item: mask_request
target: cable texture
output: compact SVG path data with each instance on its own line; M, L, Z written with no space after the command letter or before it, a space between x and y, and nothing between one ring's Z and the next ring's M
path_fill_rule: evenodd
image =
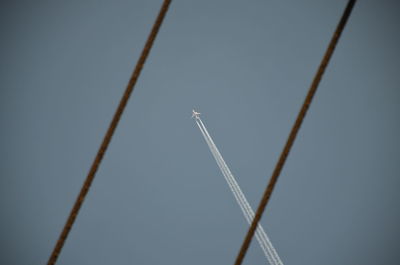
M272 193L279 176L299 130L321 80L324 72L327 66L348 19L350 15L356 0L349 0L342 16L333 35L331 40L310 87L306 97L295 122L290 132L289 136L277 163L257 209L255 216L242 244L234 264L237 265L241 265L245 256L259 222L263 213Z
M55 264L60 253L82 205L91 185L97 171L99 167L117 126L125 108L139 76L148 56L161 25L170 5L171 0L164 0L160 10L149 35L126 88L110 124L92 164L81 189L62 231L50 256L47 264L51 265Z

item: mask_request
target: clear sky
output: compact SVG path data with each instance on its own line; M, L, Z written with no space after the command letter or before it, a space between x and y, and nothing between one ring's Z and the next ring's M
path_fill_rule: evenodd
M122 265L129 264L232 264L247 230L247 224L191 116L192 107L202 112L202 119L252 206L256 207L324 52L347 1L206 0L198 1L174 0L134 92L91 189L59 259L59 265L108 264ZM81 186L161 4L161 0L111 1L0 1L0 120L1 124L0 153L0 265L45 264ZM378 1L366 0L357 2L317 93L261 222L285 265L398 264L400 210L399 206L400 134L400 73L399 1ZM266 264L266 259L254 240L243 264Z

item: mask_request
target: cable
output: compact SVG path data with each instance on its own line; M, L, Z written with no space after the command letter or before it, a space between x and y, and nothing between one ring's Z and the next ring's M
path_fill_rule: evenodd
M123 95L105 135L85 180L78 196L69 215L67 220L48 261L47 265L53 265L55 264L60 253L82 205L91 185L97 171L99 167L117 126L128 101L148 56L161 25L168 10L171 0L164 0L160 10L143 49Z
M299 130L316 91L335 48L353 8L356 0L349 0L349 1L341 18L334 33L327 49L316 74L310 87L306 97L295 122L292 128L286 143L277 163L258 207L255 216L242 244L234 264L237 265L241 265L253 237L258 224L272 193L278 178L284 165Z

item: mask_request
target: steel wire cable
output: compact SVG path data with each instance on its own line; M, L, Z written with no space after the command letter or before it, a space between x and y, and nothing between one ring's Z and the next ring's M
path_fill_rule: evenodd
M288 137L287 141L279 158L260 202L251 225L249 228L235 261L234 265L241 265L254 235L256 229L264 211L272 193L276 183L284 165L299 130L304 119L320 82L340 37L353 8L356 0L349 0L342 16L333 35L326 51L315 76L309 89L306 97L296 119Z
M50 256L47 264L51 265L55 264L71 229L75 221L80 209L89 190L98 169L118 124L129 99L129 98L133 91L139 76L148 56L165 17L171 2L171 0L164 0L142 51L138 60L122 97L104 137L88 173L66 222L60 235Z

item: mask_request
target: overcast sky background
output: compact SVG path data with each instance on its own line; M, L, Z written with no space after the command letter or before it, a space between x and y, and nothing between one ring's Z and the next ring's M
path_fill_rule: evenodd
M134 92L57 264L143 264L232 264L247 230L246 222L191 116L192 107L200 111L204 122L252 206L256 207L332 34L346 5L346 1L207 0L197 1L174 0L172 4ZM0 265L45 264L68 215L124 89L162 1L10 1L0 2L0 104L1 140L0 157ZM400 134L400 73L399 1L367 1L358 1L355 7L299 134L264 216L261 221L285 265L398 264L400 210L399 206ZM266 264L266 259L254 240L243 264Z

